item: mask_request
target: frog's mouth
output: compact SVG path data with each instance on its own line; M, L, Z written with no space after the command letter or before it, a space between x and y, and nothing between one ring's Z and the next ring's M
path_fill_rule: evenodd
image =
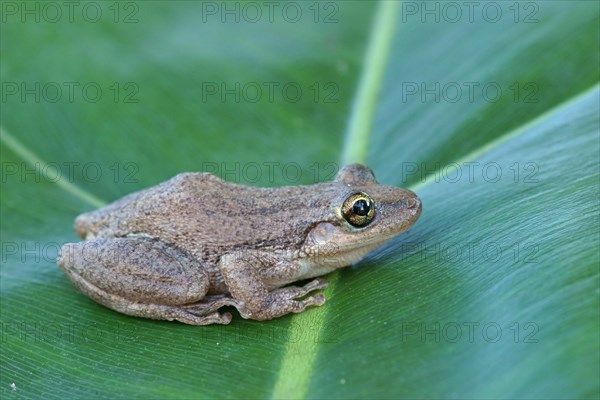
M337 268L348 266L353 264L359 261L365 257L369 253L378 247L379 247L386 241L382 241L373 244L364 246L357 248L348 249L347 251L342 251L338 254L327 259L324 258L323 261L325 261L325 265L329 265L333 266Z
M370 252L383 244L392 238L398 235L398 232L381 233L374 236L357 235L353 233L344 232L339 228L330 223L321 223L310 232L304 245L305 251L309 256L307 261L314 266L318 265L328 268L339 268L351 265L360 260Z

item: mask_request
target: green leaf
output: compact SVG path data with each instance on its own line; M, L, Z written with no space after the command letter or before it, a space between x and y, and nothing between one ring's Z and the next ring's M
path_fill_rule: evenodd
M65 5L58 21L46 3L2 2L1 48L1 142L0 394L5 398L592 398L600 397L599 214L599 5L593 1L477 2L471 11L461 2L418 2L386 3L354 2L290 3L276 7L271 19L263 3L179 2L82 3L70 18ZM332 274L325 306L267 322L245 321L236 314L231 325L199 327L127 317L98 305L74 288L54 262L60 244L77 240L72 228L74 216L184 171L211 170L227 179L259 186L308 183L331 179L338 161L366 161L382 183L412 188L425 205L418 224L356 265ZM256 4L264 13L254 23L251 5ZM239 8L239 21L221 7ZM303 13L294 23L293 6ZM94 23L94 6L103 12Z

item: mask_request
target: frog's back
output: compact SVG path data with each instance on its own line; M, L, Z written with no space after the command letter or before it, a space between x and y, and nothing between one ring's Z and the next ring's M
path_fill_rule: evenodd
M142 234L151 236L193 253L205 259L223 253L224 248L291 248L301 246L305 231L318 220L322 220L324 211L328 208L327 193L315 196L315 186L296 186L273 188L258 188L229 183L207 173L184 173L156 186L129 195L105 207L78 217L76 221L76 230L84 238L99 236L126 236L134 234ZM322 184L321 190L326 192L332 184Z

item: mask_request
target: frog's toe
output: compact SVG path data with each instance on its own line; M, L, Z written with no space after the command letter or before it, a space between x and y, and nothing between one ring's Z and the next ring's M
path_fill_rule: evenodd
M303 287L307 292L320 289L324 289L327 288L328 284L326 280L322 278L317 278L307 284Z
M207 315L196 315L191 312L181 310L175 318L177 321L188 324L193 325L200 325L221 324L225 325L230 323L232 319L232 315L228 312L221 314L219 312L215 312Z
M307 307L312 306L322 306L325 302L325 297L321 294L313 296L307 297L306 299L294 302L294 306L291 311L297 313L304 311Z
M309 305L318 306L320 306L324 304L325 303L325 299L324 295L320 294L314 296L312 296L306 299L305 301L311 300L310 301Z

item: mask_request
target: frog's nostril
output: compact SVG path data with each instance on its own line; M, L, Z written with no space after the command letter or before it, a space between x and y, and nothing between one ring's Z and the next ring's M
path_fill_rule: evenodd
M419 198L416 195L413 197L408 198L406 202L407 202L406 207L409 209L417 209L421 208L421 203Z

